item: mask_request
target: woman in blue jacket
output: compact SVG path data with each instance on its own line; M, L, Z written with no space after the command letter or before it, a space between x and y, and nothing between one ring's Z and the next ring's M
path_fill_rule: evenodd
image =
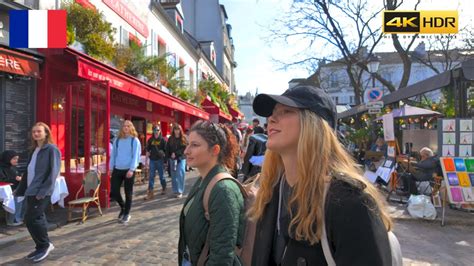
M18 187L15 192L15 196L24 196L26 201L25 222L29 232L36 245L35 250L27 255L26 259L31 260L36 263L45 259L54 248L48 237L46 216L45 211L50 202L50 197L54 189L55 180L59 176L61 160L61 154L59 150L52 140L51 131L48 125L42 122L37 122L32 129L32 148L26 175L22 178Z
M141 146L140 142L137 138L138 134L132 122L127 119L119 132L118 136L114 142L110 160L110 169L112 169L111 186L110 198L115 200L119 204L121 209L118 218L119 223L128 223L131 217L130 212L132 201L134 179L135 175L135 171L139 164L141 152ZM120 188L124 182L125 198L125 204L120 192Z

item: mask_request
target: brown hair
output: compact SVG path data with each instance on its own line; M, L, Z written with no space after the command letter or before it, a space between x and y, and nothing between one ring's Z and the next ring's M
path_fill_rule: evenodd
M288 229L294 229L296 239L308 241L313 245L320 240L324 207L322 202L327 182L332 178L331 173L341 173L343 180L351 184L363 183L366 188L362 191L373 199L377 207L372 210L380 216L388 231L392 226L391 220L383 205L383 201L375 187L364 178L360 170L356 167L356 163L339 142L335 132L327 122L309 110L301 110L300 115L300 123L301 127L297 149L297 165L296 165L298 180L294 187L294 192L289 202L289 210L293 217ZM277 153L267 149L260 179L260 188L255 203L249 212L250 217L255 220L262 218L267 204L272 200L274 188L285 170L281 156ZM296 212L292 213L293 207L297 208Z
M43 127L46 134L45 143L50 144L55 144L52 138L51 130L49 126L46 123L42 122L37 122L31 129L30 137L31 139L31 145L30 149L33 150L38 147L38 145L37 141L34 140L32 134L33 128L38 127Z
M182 145L186 145L187 144L187 140L185 134L184 136L183 130L181 126L182 125L177 124L173 124L171 132L171 137L170 135L169 141L173 143L178 140L180 141ZM180 137L178 138L176 138L174 133L175 129L179 129L180 133Z
M235 165L236 159L239 153L239 147L235 135L225 125L213 123L209 121L198 120L191 128L189 132L195 132L201 136L206 142L210 148L216 145L220 145L220 152L218 156L218 163L224 166L228 169L234 169Z
M127 124L130 126L130 133L129 135L133 137L138 137L138 134L135 128L133 123L129 120L125 120L120 129L118 136L119 140L121 138L126 138L126 135L123 130L123 126Z

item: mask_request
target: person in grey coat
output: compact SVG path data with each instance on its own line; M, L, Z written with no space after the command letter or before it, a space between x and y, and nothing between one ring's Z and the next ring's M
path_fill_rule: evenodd
M47 222L45 214L45 210L50 202L50 197L54 188L55 181L59 174L61 161L61 154L58 148L53 142L49 126L42 122L37 122L32 129L32 152L30 156L26 174L21 180L15 192L15 196L24 196L26 201L25 220L26 226L30 234L36 245L35 250L26 256L26 259L31 260L36 263L45 259L54 248L53 244L49 240L47 229Z

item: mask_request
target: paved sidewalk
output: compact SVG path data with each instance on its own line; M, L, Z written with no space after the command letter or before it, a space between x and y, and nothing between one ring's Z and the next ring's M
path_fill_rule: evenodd
M102 264L109 265L126 265L145 264L176 265L177 257L177 247L179 236L179 213L185 198L179 199L172 197L171 192L167 195L156 195L154 200L144 202L144 198L148 184L134 186L134 200L131 213L131 220L128 225L117 224L118 207L114 202L111 208L105 211L103 217L99 216L96 210L92 208L90 218L83 224L72 222L48 233L56 248L43 264L47 265ZM22 258L34 249L34 243L26 231L26 235L17 239L11 239L9 243L0 248L0 256L2 265L23 265L29 263ZM187 173L186 180L186 193L197 178L197 171ZM60 212L66 214L66 210L57 210L58 216ZM155 190L161 190L158 185Z

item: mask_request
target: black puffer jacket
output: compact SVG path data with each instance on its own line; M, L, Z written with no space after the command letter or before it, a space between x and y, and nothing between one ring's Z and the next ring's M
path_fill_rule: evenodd
M19 155L14 151L10 150L6 150L1 154L0 167L0 182L4 182L11 183L12 190L16 189L19 183L20 182L16 180L16 177L20 175L17 168L15 166L11 165L10 161L16 156Z
M386 229L377 211L375 203L363 190L363 185L357 186L338 178L333 178L326 198L325 215L325 220L330 248L337 265L375 265L386 266L391 265L391 251ZM257 225L255 244L252 262L252 266L285 265L327 265L320 242L313 245L305 241L298 241L293 238L294 233L288 233L289 219L285 219L285 215L282 215L281 223L281 232L286 240L286 244L283 244L283 250L280 265L275 262L274 253L278 253L277 242L276 223L278 214L279 182L275 187L271 201L267 204L264 215ZM291 195L291 193L282 192L286 195Z

